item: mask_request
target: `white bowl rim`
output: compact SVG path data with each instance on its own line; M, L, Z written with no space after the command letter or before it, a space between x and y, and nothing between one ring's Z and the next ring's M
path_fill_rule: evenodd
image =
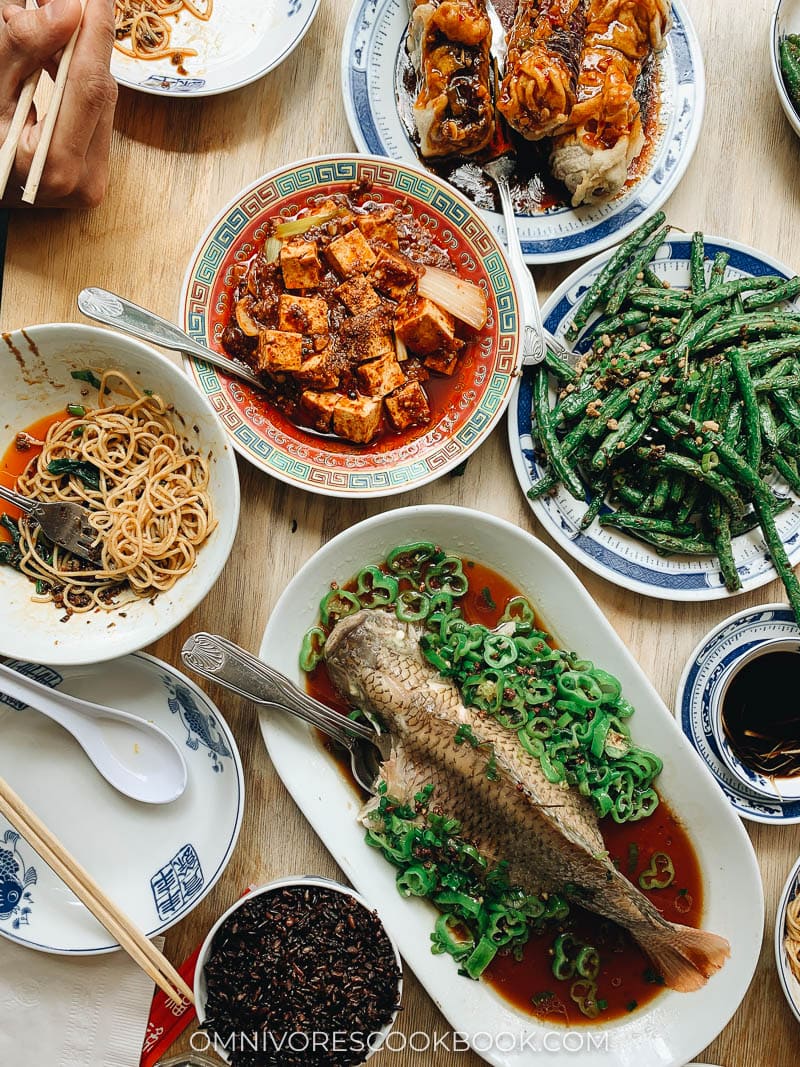
M521 371L524 354L522 340L522 304L518 283L509 261L505 247L486 221L485 215L471 203L467 197L436 174L426 170L421 164L351 151L314 155L276 167L247 184L219 209L203 230L190 255L179 293L176 322L183 328L185 307L194 266L200 252L223 217L227 216L243 197L257 189L265 181L272 180L286 171L327 162L350 160L359 163L387 164L419 174L469 210L469 214L476 218L494 243L509 278L518 320L518 346L515 369L510 374L511 381L505 398L476 436L475 442L440 466L412 482L390 487L345 492L332 488L290 480L281 469L266 467L243 449L237 438L228 435L229 442L244 460L267 475L292 487L316 495L346 500L379 499L414 491L440 478L468 459L488 440L516 395L516 380ZM194 357L181 353L182 367L186 375L197 388L193 373Z
M363 907L377 916L384 934L392 948L398 969L397 1006L391 1017L380 1032L380 1040L372 1045L366 1057L359 1063L364 1063L382 1048L395 1023L400 1010L404 982L403 963L397 944L386 928L377 909L361 894L350 886L324 876L312 875L287 875L252 889L233 903L212 926L200 948L195 968L194 987L195 1008L199 1025L203 1027L206 1017L206 1004L207 998L204 979L205 968L214 938L227 919L246 903L254 898L282 888L313 886L329 889L354 899ZM229 1063L228 1054L217 1048L212 1035L208 1035L215 1052Z
M791 868L780 894L776 917L774 937L774 948L776 969L779 983L789 1006L796 1018L800 1023L800 1004L791 994L784 977L783 952L783 944L785 929L786 913L788 906L790 894L800 873L800 856Z
M800 137L800 117L794 107L786 89L780 67L778 33L778 20L784 0L776 0L770 22L770 38L769 42L770 56L770 62L773 78L782 107L789 122L796 134Z
M220 576L230 557L239 524L241 497L240 483L236 458L227 432L206 396L199 390L193 380L188 380L198 406L215 422L223 448L214 450L216 460L227 465L228 477L232 498L231 505L221 517L217 528L222 535L218 563L203 570L207 578L192 597L188 598L178 613L165 615L152 629L143 641L136 637L136 628L132 629L130 639L105 652L99 642L85 642L86 652L80 653L80 644L61 650L55 647L46 662L52 666L76 666L97 664L120 658L149 646L169 633L184 621L208 595ZM12 339L19 335L29 335L35 343L38 336L50 337L60 331L72 332L97 339L101 344L103 338L110 335L127 346L133 352L146 355L176 374L176 382L185 379L181 366L149 344L132 337L126 333L87 323L69 322L55 322L22 326L6 333Z

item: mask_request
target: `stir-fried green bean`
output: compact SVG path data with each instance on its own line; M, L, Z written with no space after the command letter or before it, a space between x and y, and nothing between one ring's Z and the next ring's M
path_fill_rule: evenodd
M667 231L654 217L637 242L620 247L589 292L592 298L574 314L575 336L585 329L584 350L588 352L569 391L551 412L543 373L535 385L537 425L533 428L549 461L544 477L548 493L563 482L575 499L590 501L580 528L586 529L594 520L653 545L660 552L717 556L723 580L732 592L742 586L736 563L736 536L758 524L800 623L800 589L775 526L776 498L768 483L779 480L800 495L800 370L800 312L791 302L800 295L800 277L787 279L778 274L725 279L730 253L716 250L709 271L703 234L695 233L690 241L688 289L663 287L653 258Z

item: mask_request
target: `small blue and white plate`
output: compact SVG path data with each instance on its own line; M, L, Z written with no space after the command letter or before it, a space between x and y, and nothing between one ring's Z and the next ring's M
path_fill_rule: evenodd
M236 743L219 711L195 684L169 665L141 652L99 666L54 668L12 661L8 663L39 681L79 697L125 710L157 724L182 747L188 771L187 789L173 804L152 807L121 796L100 776L72 737L50 720L0 694L0 773L126 914L150 938L166 930L190 913L218 881L231 856L240 831L244 800L243 772ZM90 955L113 951L119 946L4 818L0 817L0 935L33 949L69 955Z
M699 139L705 104L705 75L700 45L683 0L674 0L673 9L674 24L665 51L656 58L660 96L657 127L642 155L641 170L614 199L604 205L573 208L567 204L549 207L536 214L516 216L524 255L528 263L550 263L568 261L591 255L619 241L665 202L679 183L693 155ZM408 19L408 0L355 0L345 32L342 53L342 89L349 126L359 151L415 164L421 162L401 116L397 86L402 84L402 70ZM503 241L506 234L501 214L484 210L484 218Z
M193 49L198 55L184 57L182 74L169 59L147 60L131 58L114 49L111 62L111 73L120 85L150 94L179 98L194 98L219 94L237 89L257 80L281 64L299 44L310 27L319 7L320 0L214 0L213 12L209 21L200 21L184 8L171 19L171 47Z
M679 683L676 699L676 713L683 731L704 762L733 807L742 818L761 823L800 823L800 800L782 801L776 796L774 800L748 788L740 778L734 774L723 759L714 710L718 702L718 697L732 666L758 645L779 640L792 640L800 637L800 631L789 607L783 604L770 604L744 610L726 619L702 639L690 657Z
M546 495L529 503L543 527L574 559L607 580L639 594L675 601L705 601L736 596L726 589L715 556L660 556L653 547L595 521L586 532L579 529L587 504L575 500L562 486L552 495ZM532 434L532 370L526 370L509 408L509 440L513 464L521 487L525 493L542 475L542 469L535 455ZM584 294L611 255L609 251L580 266L552 295L542 309L545 327L562 341ZM716 253L723 250L731 254L726 279L775 273L787 278L795 274L789 267L756 250L727 239L710 237L706 239L707 272ZM733 550L744 593L757 588L778 577L759 529L733 539ZM690 239L675 235L659 249L653 268L675 288L686 288L689 283ZM776 525L793 567L800 559L800 508L792 506L776 517ZM787 485L777 480L773 483L778 494L794 498Z
M786 932L786 913L790 902L800 895L800 859L798 859L787 880L782 891L777 911L774 945L778 977L786 999L795 1017L800 1023L800 982L792 973L784 944Z

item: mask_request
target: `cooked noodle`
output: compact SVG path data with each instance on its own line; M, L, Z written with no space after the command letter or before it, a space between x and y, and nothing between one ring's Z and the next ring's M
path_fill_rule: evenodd
M155 59L166 58L177 61L187 56L195 56L197 52L191 49L170 47L171 25L167 18L177 15L184 9L201 21L209 21L213 10L213 0L206 0L205 4L198 5L191 0L114 0L115 36L115 47L124 55L138 59ZM130 39L130 48L119 42Z
M70 501L83 503L90 511L90 523L96 530L102 560L97 568L48 543L35 522L20 518L20 570L37 583L37 599L52 600L74 613L118 605L120 593L128 591L128 598L147 597L169 589L195 565L197 551L216 526L209 491L209 471L206 459L191 449L176 428L168 407L160 397L143 393L121 372L106 371L101 380L99 395L106 398L112 382L125 401L57 421L49 430L41 453L18 478L17 489L22 495L44 501ZM47 468L60 459L88 463L98 472L99 490L88 486L77 473L53 473Z
M786 915L786 931L784 945L791 970L795 978L800 982L800 892L788 905Z

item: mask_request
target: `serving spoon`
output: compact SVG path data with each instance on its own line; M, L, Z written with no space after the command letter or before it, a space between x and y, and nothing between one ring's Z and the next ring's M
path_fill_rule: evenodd
M90 287L82 290L77 297L78 308L87 317L120 330L137 338L204 361L225 371L227 375L238 378L263 391L264 385L248 367L221 354L195 341L179 327L158 315L120 296L102 288Z
M280 672L221 636L200 632L190 637L182 647L181 658L187 667L206 678L221 684L253 702L286 711L318 729L348 750L354 778L366 790L374 795L381 765L391 755L391 739L389 735L380 733L372 723L349 720L302 691Z
M60 725L72 735L101 775L117 790L132 799L151 804L162 804L174 801L184 792L187 782L187 768L184 758L175 742L159 727L129 713L87 701L50 688L5 665L0 662L0 693L40 712Z

